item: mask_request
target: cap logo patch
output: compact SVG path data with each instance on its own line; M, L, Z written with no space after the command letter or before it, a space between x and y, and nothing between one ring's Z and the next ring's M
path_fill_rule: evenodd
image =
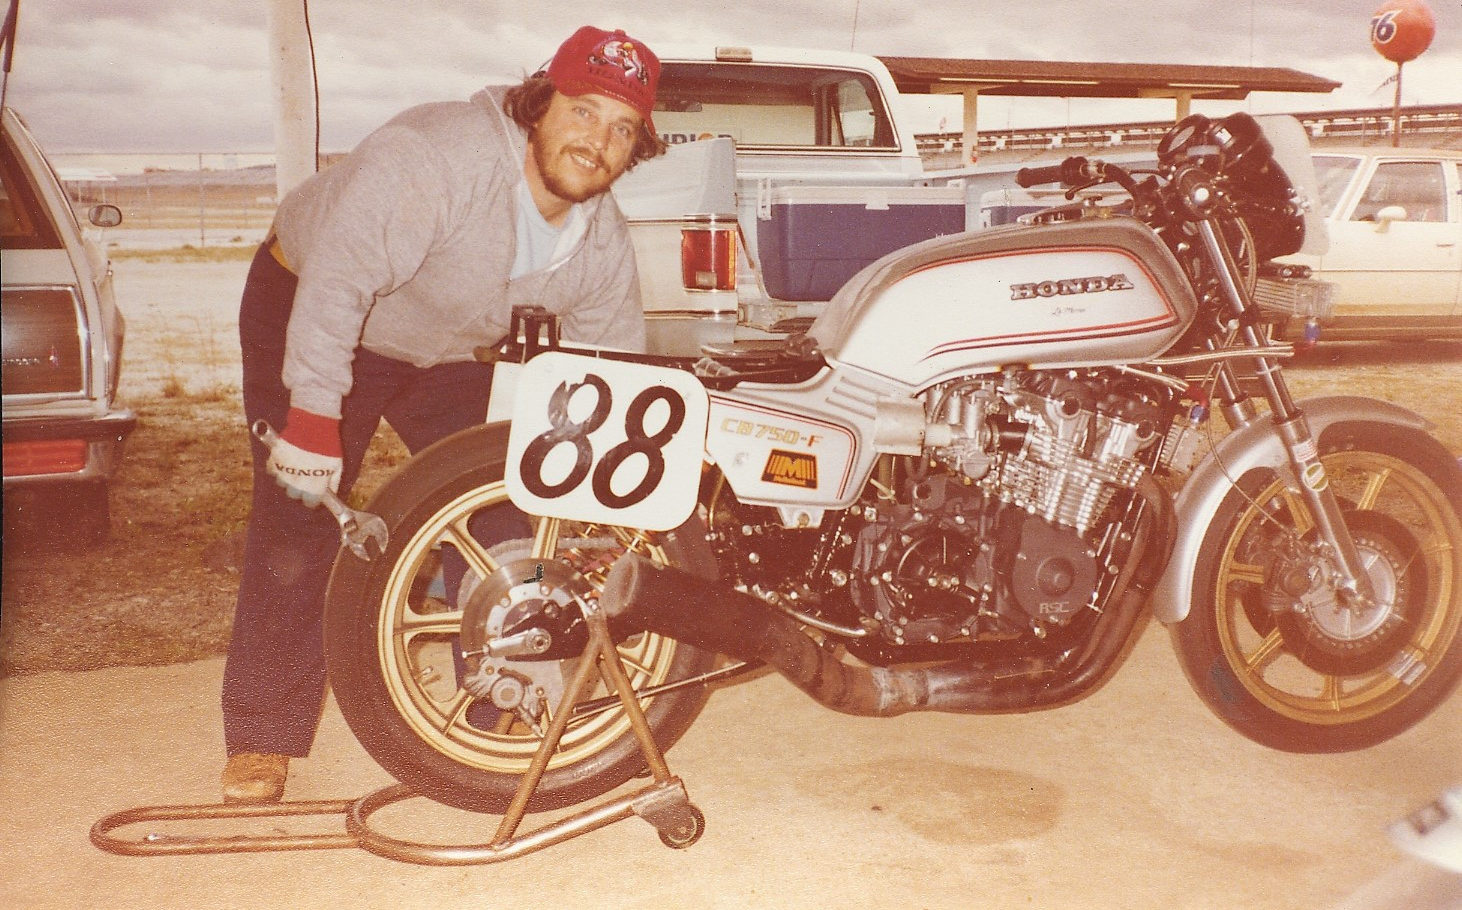
M638 48L635 42L613 37L601 43L589 56L588 61L590 65L605 66L612 66L621 70L627 78L631 78L646 86L649 80L649 75L641 59Z

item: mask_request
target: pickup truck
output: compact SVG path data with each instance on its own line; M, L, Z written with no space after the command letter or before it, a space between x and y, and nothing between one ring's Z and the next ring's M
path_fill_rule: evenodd
M824 303L861 267L896 249L926 239L976 227L979 195L1011 176L958 171L926 172L892 76L877 58L857 53L781 48L723 47L664 51L655 116L656 128L672 147L667 154L637 167L618 181L613 192L629 220L643 292L651 352L693 357L703 345L784 334L809 324Z

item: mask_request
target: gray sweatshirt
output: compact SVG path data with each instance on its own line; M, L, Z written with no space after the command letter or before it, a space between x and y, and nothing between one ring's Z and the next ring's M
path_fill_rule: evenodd
M350 391L355 347L421 366L473 359L474 348L494 343L507 334L512 307L527 303L557 312L566 340L643 351L645 330L633 250L622 213L608 192L582 204L588 227L576 250L558 265L509 280L515 256L516 191L526 151L526 134L501 112L502 88L489 88L464 101L429 104L406 110L367 137L344 159L301 184L281 202L273 225L285 257L299 279L287 335L282 381L291 390L291 405L327 417L339 417L341 400Z

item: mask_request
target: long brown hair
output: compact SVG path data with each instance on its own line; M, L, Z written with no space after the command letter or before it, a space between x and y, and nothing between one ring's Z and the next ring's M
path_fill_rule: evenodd
M546 113L556 89L546 75L540 73L528 77L520 84L511 88L505 93L503 105L505 112L523 129L530 132ZM642 128L636 140L627 170L641 162L658 156L666 151L668 145L646 125L642 124Z

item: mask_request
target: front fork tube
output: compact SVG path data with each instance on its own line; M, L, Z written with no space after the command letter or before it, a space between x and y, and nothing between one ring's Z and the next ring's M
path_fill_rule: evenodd
M1329 484L1327 473L1318 455L1318 449L1302 412L1296 408L1289 417L1282 420L1276 415L1273 419L1274 425L1284 443L1297 479L1300 496L1308 507L1317 532L1335 555L1338 573L1337 587L1358 609L1373 604L1375 596L1369 577L1361 567L1361 560L1337 500Z
M1336 586L1357 608L1372 604L1375 595L1337 500L1329 484L1325 468L1319 457L1318 447L1303 412L1295 405L1277 360L1266 356L1255 356L1255 371L1271 409L1271 421L1287 452L1300 496L1307 506L1319 537L1334 555L1337 573ZM1196 222L1201 241L1215 269L1223 293L1234 316L1238 319L1243 343L1257 349L1266 341L1247 317L1250 305L1247 295L1235 279L1238 269L1212 218Z

